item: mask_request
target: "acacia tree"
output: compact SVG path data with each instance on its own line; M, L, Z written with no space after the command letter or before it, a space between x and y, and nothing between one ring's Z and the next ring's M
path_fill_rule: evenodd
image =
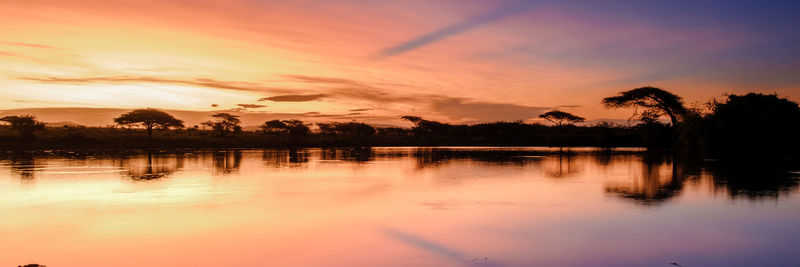
M161 110L150 108L145 109L139 109L123 114L116 118L114 118L114 122L120 125L132 125L144 127L146 129L148 136L152 137L152 128L159 127L163 129L176 128L183 128L184 126L183 121L178 119L171 115Z
M290 137L295 138L306 136L310 133L310 129L307 124L299 120L294 119L292 120L273 120L265 122L261 127L265 134L273 135L284 134L288 134Z
M275 119L277 120L271 120L264 123L261 127L262 130L265 134L270 135L275 135L286 132L287 130L287 125L283 122L279 120Z
M331 135L344 135L360 137L374 135L376 131L374 127L370 126L369 124L356 122L351 122L341 123L339 122L317 123L321 133Z
M581 122L585 121L585 118L569 113L557 110L553 110L539 115L539 117L551 122L557 126L570 125L574 123Z
M678 124L678 120L684 116L687 110L683 104L682 98L676 95L662 89L648 86L621 92L615 96L604 98L602 103L609 108L634 107L640 107L645 109L640 113L636 110L633 116L640 116L643 114L651 117L657 114L659 117L665 115L669 117L673 127Z
M35 139L34 131L39 130L45 130L45 125L36 119L35 116L29 115L23 115L21 116L8 116L0 118L0 120L9 124L11 128L15 130L19 133L21 138L25 140L31 140Z
M211 115L212 121L203 122L202 125L208 126L210 127L221 136L225 137L227 133L231 132L236 133L241 132L240 120L238 115L234 115L229 113L222 112Z

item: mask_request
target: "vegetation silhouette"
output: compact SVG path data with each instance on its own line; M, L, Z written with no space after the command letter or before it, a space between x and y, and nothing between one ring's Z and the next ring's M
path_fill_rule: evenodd
M113 120L116 124L124 126L140 126L145 128L148 136L152 138L152 131L154 127L159 127L165 130L172 128L183 128L184 124L182 120L180 120L165 112L158 109L148 108L146 109L138 109L121 115Z
M539 115L538 117L549 121L555 125L560 127L566 124L569 125L576 123L585 121L585 118L569 113L557 110L553 110Z
M42 122L38 121L35 116L31 115L24 115L20 116L7 116L0 118L0 121L5 122L9 124L11 128L18 132L20 138L24 141L32 141L36 139L34 132L38 130L44 130L45 126Z
M556 110L541 114L541 118L551 121L555 126L520 121L510 122L501 121L472 124L452 124L411 116L400 117L413 125L409 128L380 128L361 122L319 122L313 124L297 120L270 120L261 125L261 132L243 131L240 116L223 112L211 115L211 120L202 124L210 129L195 127L184 129L182 121L165 112L153 108L135 110L113 119L117 124L147 130L147 137L130 130L110 127L51 127L34 137L33 133L45 127L32 116L8 116L1 119L8 125L0 125L0 145L9 150L120 148L128 149L211 148L279 148L330 147L411 146L542 146L565 147L583 146L604 147L646 147L651 150L676 151L691 151L704 156L737 160L787 158L797 157L800 150L800 112L800 107L794 102L777 96L754 93L743 95L730 95L724 100L710 102L708 111L686 108L681 97L665 90L653 87L640 87L603 99L602 103L609 108L634 107L637 124L620 125L604 122L581 125L582 117ZM163 129L165 134L153 136L152 129ZM670 124L662 123L661 117L669 117ZM19 142L20 137L30 142Z
M241 121L238 115L234 115L229 113L222 112L211 115L212 121L203 122L202 125L206 126L211 127L216 136L223 137L228 136L229 133L236 134L240 133L242 129L240 125Z
M273 120L265 122L261 127L262 131L267 135L284 139L293 144L296 144L302 141L302 139L309 135L311 131L307 124L299 120L293 119L295 120Z
M669 117L673 127L678 125L679 119L686 113L686 109L683 104L682 98L663 89L647 86L621 92L615 96L604 98L602 102L605 106L610 108L633 107L644 109L640 114L636 108L634 116L642 116L643 121L653 120L661 115L665 115Z
M706 139L715 156L735 159L740 158L744 155L753 155L749 158L774 158L771 156L785 157L797 153L800 148L800 108L798 104L776 95L769 95L751 93L744 95L729 95L726 100L720 102L714 101L709 104L713 112L706 119Z

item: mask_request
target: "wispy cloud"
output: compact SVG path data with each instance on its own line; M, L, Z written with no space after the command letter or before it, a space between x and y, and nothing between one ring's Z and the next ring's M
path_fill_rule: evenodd
M341 78L293 75L289 75L291 81L313 86L305 92L317 92L310 94L286 94L299 91L297 89L277 88L251 82L226 81L204 78L188 79L184 80L137 76L97 77L71 78L49 77L22 77L21 79L46 83L65 83L69 84L100 83L160 83L186 85L229 90L256 92L281 93L285 94L260 99L259 101L269 100L279 102L299 102L319 100L324 98L334 101L360 102L370 106L383 106L397 104L417 107L425 113L440 114L448 119L468 121L515 120L525 120L533 118L548 108L542 107L535 107L509 103L500 103L470 98L445 96L434 94L419 94L399 93L391 88L375 85L365 82ZM361 116L360 111L365 111L370 109L355 109L346 114L327 114L331 116ZM238 108L259 108L265 106L257 104L238 104Z
M499 103L460 97L454 97L431 94L405 94L387 93L391 90L363 82L353 80L337 78L306 76L294 76L290 77L297 80L323 86L327 89L331 98L345 98L372 102L376 104L389 104L396 103L416 105L420 107L442 115L450 119L457 120L483 121L502 120L525 120L534 118L551 107L536 107L507 103Z
M205 78L199 78L187 80L169 79L154 77L130 76L119 76L115 77L92 77L72 78L50 77L21 77L18 79L48 83L71 83L75 84L96 83L133 83L137 82L160 83L187 85L219 89L243 91L286 93L294 91L292 90L283 88L267 87L256 83L235 81L223 81Z
M318 100L328 96L324 94L313 94L309 95L281 95L261 98L257 101L268 101L266 100L277 102L302 102Z
M382 50L371 56L375 60L398 55L430 44L454 35L459 34L478 27L498 20L514 14L520 13L533 7L531 1L521 0L517 0L500 6L485 13L480 14L422 35L410 40Z
M39 60L33 57L28 56L16 53L1 51L0 52L0 56L16 57L21 58L22 58L37 62L41 62Z
M0 41L0 45L15 46L45 49L60 49L57 47L39 44L29 43L14 42Z
M248 109L256 108L260 108L267 107L266 105L252 104L237 104L237 106Z
M467 98L445 97L437 97L430 100L431 109L448 117L455 120L473 120L482 121L505 120L525 120L534 118L543 112L547 111L549 107L535 107L506 103L496 103L472 100Z

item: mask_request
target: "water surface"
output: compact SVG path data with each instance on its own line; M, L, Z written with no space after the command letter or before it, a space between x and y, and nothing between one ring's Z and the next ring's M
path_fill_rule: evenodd
M733 166L711 161L687 162L671 155L653 155L634 149L607 151L588 149L496 148L360 148L350 149L179 151L113 153L109 152L54 152L3 154L0 158L0 267L36 263L52 266L632 266L793 266L800 264L800 201L797 169L792 166Z

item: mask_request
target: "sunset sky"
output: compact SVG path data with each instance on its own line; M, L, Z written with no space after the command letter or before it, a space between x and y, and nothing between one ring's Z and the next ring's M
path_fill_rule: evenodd
M664 88L684 97L688 105L699 104L725 93L764 92L800 101L800 1L601 1L504 1L473 0L447 1L387 1L365 0L341 1L196 0L0 1L0 109L69 108L70 112L81 112L82 108L155 108L190 111L235 110L263 119L275 114L307 120L353 120L399 124L399 116L410 115L451 122L472 122L502 120L529 120L544 111L556 108L583 116L590 120L629 118L631 110L605 110L600 104L601 99L623 90L649 85ZM77 113L60 113L67 121ZM96 121L77 121L86 124L104 124Z

